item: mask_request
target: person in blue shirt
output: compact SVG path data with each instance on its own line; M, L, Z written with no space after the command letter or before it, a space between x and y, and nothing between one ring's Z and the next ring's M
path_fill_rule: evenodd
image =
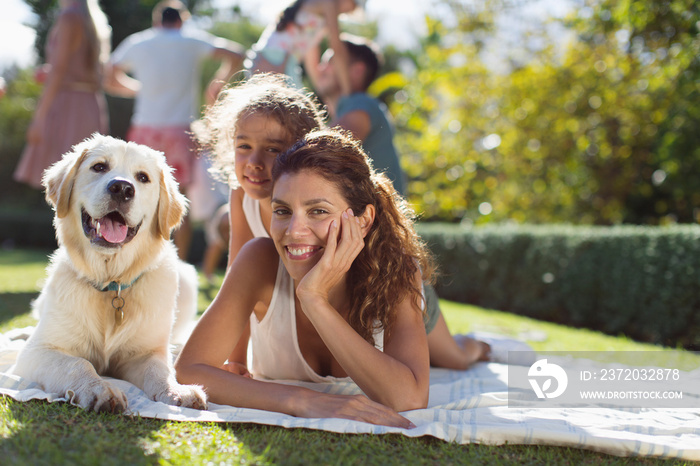
M327 50L320 59L317 67L307 67L307 71L316 92L327 107L331 118L330 126L339 126L351 132L355 138L361 141L363 148L372 160L375 169L386 174L392 181L396 190L406 196L406 177L400 165L399 157L393 141L394 130L387 108L382 102L368 94L367 90L379 74L382 58L375 44L364 39L342 33L341 38L348 52L349 58L348 72L351 89L350 94L344 94L332 64L335 58L332 50Z

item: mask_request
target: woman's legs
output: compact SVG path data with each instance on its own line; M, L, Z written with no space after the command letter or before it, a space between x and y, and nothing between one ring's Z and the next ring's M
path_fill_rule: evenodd
M443 316L441 312L434 328L428 335L428 341L430 357L430 362L432 366L459 370L464 370L470 367L474 363L478 361L487 361L489 358L490 346L483 342L464 336L453 337L450 333Z

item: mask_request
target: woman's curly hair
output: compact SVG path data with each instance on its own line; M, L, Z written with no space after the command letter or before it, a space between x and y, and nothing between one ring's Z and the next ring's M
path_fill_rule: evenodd
M273 167L272 175L274 183L283 175L308 170L320 175L337 186L356 216L363 215L367 205L373 205L376 211L374 221L365 239L365 246L353 263L348 273L348 284L350 292L351 310L348 319L349 323L362 337L371 342L373 334L379 327L389 336L395 319L398 303L409 298L418 312L425 306L421 286L415 284L415 274L420 271L424 281L430 281L434 270L434 263L426 246L414 230L414 214L406 201L395 190L391 181L382 173L375 172L368 157L362 149L360 143L344 131L337 129L312 131L278 157Z
M243 117L255 114L275 119L287 132L290 143L297 140L314 128L324 127L324 114L313 94L307 94L292 86L284 75L274 74L255 74L241 83L227 88L220 93L215 104L208 108L202 119L192 124L192 130L202 150L212 161L211 173L218 179L228 184L233 188L238 186L234 168L235 138L238 123Z

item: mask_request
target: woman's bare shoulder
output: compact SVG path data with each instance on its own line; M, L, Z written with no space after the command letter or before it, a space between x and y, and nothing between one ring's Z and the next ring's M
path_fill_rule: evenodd
M276 280L279 261L274 245L269 238L256 238L245 244L227 270L222 289L227 291L223 294L227 296L236 296L239 303L244 302L249 311L261 304L266 305L270 301Z
M278 267L279 257L273 241L269 238L258 237L246 242L233 262L232 267L237 267L249 270L257 275L259 273L263 273L268 276L271 271L274 276Z
M250 252L246 254L251 254L264 255L268 258L274 256L275 259L279 258L273 241L271 238L261 237L257 237L247 242L242 249L241 252L245 250Z

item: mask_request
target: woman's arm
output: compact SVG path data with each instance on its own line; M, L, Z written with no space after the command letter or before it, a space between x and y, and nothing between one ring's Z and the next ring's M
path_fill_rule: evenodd
M330 126L339 126L351 132L355 138L362 142L367 138L372 128L372 124L370 115L366 111L359 109L353 110L346 113L331 122Z
M426 408L428 400L429 376L429 357L426 334L421 314L408 297L399 303L395 322L389 340L385 341L384 352L380 351L361 337L346 321L331 303L334 299L331 291L342 279L364 244L361 228L357 218L344 212L341 218L340 236L337 225L330 227L329 237L324 254L319 262L298 284L297 291L303 310L337 361L345 371L370 398L398 411ZM421 287L421 274L416 273L415 286Z
M220 65L205 91L205 100L208 106L214 104L219 93L234 74L242 68L243 63L245 56L245 48L236 42L219 38L218 40L221 45L213 50L212 56L215 60L220 61Z
M252 242L241 250L237 258L228 270L221 289L217 296L199 321L190 338L183 348L175 364L177 378L182 383L202 385L211 401L222 404L280 412L301 417L337 417L406 428L413 427L411 423L394 411L362 396L327 395L300 387L253 380L227 371L220 367L233 348L254 306L268 306L274 286L278 260L276 251L270 240L260 239Z
M43 136L46 119L51 106L64 82L71 56L76 52L80 45L81 41L86 40L84 33L83 18L78 13L67 12L59 15L52 34L55 42L50 59L50 70L46 78L44 90L38 104L31 124L27 132L27 140L31 143L38 143Z
M308 77L314 90L318 88L319 74L319 69L321 58L320 43L316 43L310 46L304 58L304 70Z
M333 67L339 82L342 95L349 95L352 91L349 73L349 67L350 57L346 47L340 38L340 28L338 19L339 13L336 1L320 1L318 5L320 9L320 14L325 18L327 31L327 35L329 46L333 51Z

